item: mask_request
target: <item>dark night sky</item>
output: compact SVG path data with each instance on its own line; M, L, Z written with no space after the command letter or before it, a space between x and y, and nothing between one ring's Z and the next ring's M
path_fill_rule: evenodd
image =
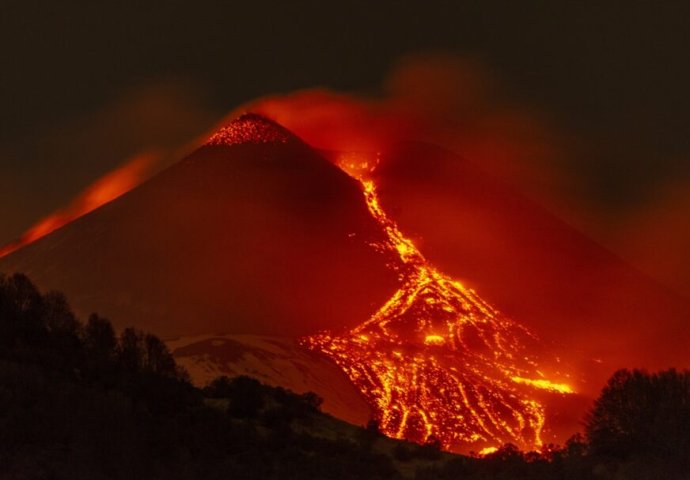
M555 1L341 2L207 2L155 1L139 2L73 1L61 2L4 0L0 6L0 103L0 244L17 235L35 220L65 202L89 182L148 145L171 147L197 135L232 108L257 96L315 86L375 94L393 63L408 53L435 51L474 57L500 79L512 98L544 110L559 130L582 146L566 168L580 179L580 195L587 200L586 209L603 213L593 224L608 224L611 217L657 208L668 212L663 193L669 185L682 193L673 206L690 199L687 194L690 175L690 28L690 6L687 2L597 1L573 2ZM682 212L656 227L660 238L680 231L690 241ZM599 226L589 232L615 246L615 235ZM686 281L690 293L690 274L668 280L682 288ZM146 102L153 102L157 114L147 114Z

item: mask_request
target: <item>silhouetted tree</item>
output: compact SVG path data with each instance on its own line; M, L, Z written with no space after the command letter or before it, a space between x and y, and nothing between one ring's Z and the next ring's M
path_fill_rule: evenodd
M303 404L309 413L320 411L320 408L323 402L323 398L311 391L304 393L300 395L300 400Z
M80 332L81 326L68 303L65 296L60 292L52 291L47 293L43 297L42 310L43 320L49 333L56 335L66 335L77 339Z
M118 342L117 353L118 364L126 373L136 373L142 370L144 358L144 332L130 327L124 329L120 335Z
M620 370L611 377L586 419L586 432L592 454L618 459L623 459L635 456L652 456L670 459L687 459L690 455L690 371L680 372L673 369L652 374L639 370Z
M418 457L430 460L437 460L441 455L441 447L442 445L440 439L433 435L430 435L423 445L421 447L419 452Z
M115 332L110 321L94 313L90 315L84 330L84 340L87 351L92 355L101 359L109 359L114 355L117 343Z
M40 313L41 297L40 293L36 287L26 275L18 273L8 276L2 276L0 279L0 285L2 292L0 307L2 307L2 313L17 317L21 315L25 317L32 316L36 316ZM8 318L4 314L2 318Z
M46 330L47 344L44 345L44 353L50 355L52 353L52 361L67 368L74 367L82 355L82 325L76 317L63 294L59 292L49 292L42 297L42 305L41 320Z
M358 430L356 437L356 441L360 448L364 449L366 451L370 451L372 448L377 438L382 435L380 428L380 424L378 420L371 418L367 423L363 429Z
M239 376L232 379L229 386L229 400L228 413L232 416L240 418L255 418L264 406L265 402L265 390L260 382L254 378L246 376Z
M371 418L367 423L365 426L365 430L373 434L381 434L380 422L377 419Z
M157 337L151 334L146 334L144 338L144 356L143 365L146 370L152 373L166 377L175 378L178 376L178 368L170 352L165 344Z
M28 343L39 341L45 337L46 328L42 318L43 299L37 288L26 275L16 273L10 276L0 276L0 342L6 345L10 343L16 344L17 342Z
M203 388L204 395L208 398L229 398L232 394L232 379L229 377L224 375L215 378L210 382Z

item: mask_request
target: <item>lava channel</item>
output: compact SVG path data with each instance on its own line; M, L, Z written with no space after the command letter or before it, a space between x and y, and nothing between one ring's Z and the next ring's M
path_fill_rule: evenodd
M390 299L366 322L343 334L324 332L300 339L303 346L326 355L341 368L370 404L382 432L390 437L422 443L437 439L445 450L491 449L509 442L525 449L540 448L545 420L545 409L538 392L573 393L570 386L550 380L543 375L533 353L539 348L537 338L524 327L503 315L468 288L431 265L410 239L405 236L381 206L371 174L378 161L350 154L340 157L339 166L361 183L368 210L385 233L386 241L377 247L391 254L391 266L399 272L400 286Z

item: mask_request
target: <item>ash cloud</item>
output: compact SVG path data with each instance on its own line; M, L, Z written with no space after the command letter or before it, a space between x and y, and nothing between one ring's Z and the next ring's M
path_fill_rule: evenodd
M272 118L295 132L315 147L347 151L374 151L397 141L418 140L441 145L483 166L496 175L518 185L537 197L548 199L564 189L571 189L571 176L557 163L565 150L563 133L551 126L546 112L512 99L493 74L477 60L439 54L408 56L397 63L385 81L380 95L355 95L324 89L303 90L284 95L268 96L244 105L232 113L231 118L244 111L256 111Z

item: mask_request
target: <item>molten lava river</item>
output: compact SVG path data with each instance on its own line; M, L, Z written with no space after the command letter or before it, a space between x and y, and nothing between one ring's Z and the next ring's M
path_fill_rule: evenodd
M560 394L573 393L569 385L548 380L532 353L536 351L537 338L524 327L503 315L468 288L435 268L382 209L371 174L378 161L355 155L343 155L338 163L347 173L360 181L368 209L385 233L386 241L377 247L392 255L391 265L399 274L400 287L368 321L340 335L324 332L302 339L302 345L326 355L341 368L368 401L383 433L391 437L424 443L436 438L444 449L458 451L472 449L489 451L507 442L513 443L526 450L541 447L546 409L540 399L545 391Z

